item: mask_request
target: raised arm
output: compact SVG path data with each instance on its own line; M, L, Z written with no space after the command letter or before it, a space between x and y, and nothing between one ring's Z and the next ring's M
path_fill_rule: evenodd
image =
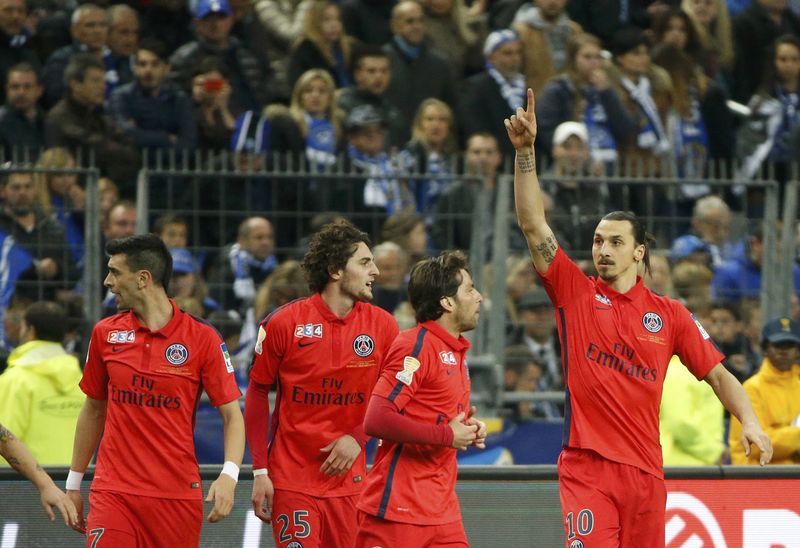
M516 152L514 182L515 203L518 223L526 239L536 270L542 273L546 272L553 261L558 248L558 244L552 230L547 223L541 195L541 189L536 170L534 147L537 131L537 124L534 110L535 106L533 91L529 88L527 92L528 105L526 109L518 108L515 114L504 121L509 139Z

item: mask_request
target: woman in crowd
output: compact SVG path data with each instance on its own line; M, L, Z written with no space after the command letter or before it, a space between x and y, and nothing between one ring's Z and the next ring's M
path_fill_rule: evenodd
M320 1L313 4L307 11L302 32L296 45L291 52L289 60L289 83L292 87L304 72L313 68L321 68L330 73L338 88L346 87L352 84L350 61L353 38L345 34L338 4L332 1Z
M453 113L449 106L439 99L427 98L420 104L412 125L412 137L401 155L401 163L410 173L428 174L446 176L453 173L452 165L457 148L456 130ZM418 210L429 221L435 210L436 201L452 181L448 179L411 179L410 186L414 194Z
M428 249L429 237L424 220L421 216L412 211L404 210L396 213L388 217L383 224L381 235L381 242L391 241L395 243L407 252L410 258L410 264L412 265L428 256Z
M699 41L698 60L707 76L721 85L728 91L730 73L733 67L734 57L734 52L731 21L726 0L683 0L681 6L691 19Z
M84 252L84 229L85 191L78 181L77 175L73 174L37 172L34 176L38 203L45 215L53 215L64 228L69 248L74 260L80 265ZM43 152L35 166L40 169L73 169L77 167L76 163L72 155L65 148L51 148Z
M431 46L445 54L450 62L458 79L483 71L484 58L481 51L482 45L487 33L487 28L482 14L473 8L481 2L473 2L472 8L467 8L463 0L423 0L422 4L426 14L426 36Z
M601 56L602 46L598 38L590 34L582 33L575 36L568 46L567 71L551 80L537 99L536 108L538 127L537 145L539 154L550 157L556 127L566 121L573 120L585 123L589 134L589 145L593 160L603 163L610 167L618 158L618 149L636 137L638 130L635 120L626 111L619 96L611 85Z

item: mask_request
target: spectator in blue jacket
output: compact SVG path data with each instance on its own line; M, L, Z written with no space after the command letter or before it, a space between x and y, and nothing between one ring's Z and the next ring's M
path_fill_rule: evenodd
M196 123L190 98L174 84L166 80L170 68L167 58L166 48L157 39L142 39L134 58L134 70L135 80L118 88L111 96L110 110L117 126L140 148L166 148L189 149L195 147L197 142Z

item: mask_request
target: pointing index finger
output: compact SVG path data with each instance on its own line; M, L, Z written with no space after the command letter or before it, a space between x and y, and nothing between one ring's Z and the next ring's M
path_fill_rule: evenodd
M534 94L533 93L532 88L527 88L527 103L526 114L531 114L534 112L535 104Z

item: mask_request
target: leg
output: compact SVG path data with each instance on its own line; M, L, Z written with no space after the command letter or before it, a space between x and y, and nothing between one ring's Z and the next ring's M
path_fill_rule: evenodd
M432 541L427 546L431 548L469 548L469 544L467 539L462 520L451 522L451 523L428 527L433 531Z
M283 490L276 490L273 502L272 521L273 537L277 548L287 548L299 545L305 548L320 548L325 545L322 542L322 525L321 514L318 504L318 499L301 493Z
M615 481L614 476L609 474L607 468L607 462L592 451L565 449L560 455L558 464L560 496L567 548L620 548L620 525L618 509L613 501L609 496L605 480Z
M173 548L195 548L199 547L203 518L203 503L201 499L193 500L166 499L128 495L123 495L128 501L128 507L136 510L131 515L136 521L137 534L139 546ZM165 523L165 516L169 516L169 523Z
M635 475L630 482L629 491L635 494L630 497L631 505L621 512L622 531L621 546L646 546L654 548L665 548L665 520L666 490L664 481L638 469L631 473Z
M321 499L317 502L321 510L321 542L322 546L333 548L351 548L354 544L358 528L358 511L356 507L359 495L347 497L336 497Z
M137 546L136 533L133 524L128 520L129 512L120 495L108 492L91 492L89 497L90 509L86 529L87 533L86 548L97 548L110 547L117 548L132 548Z

